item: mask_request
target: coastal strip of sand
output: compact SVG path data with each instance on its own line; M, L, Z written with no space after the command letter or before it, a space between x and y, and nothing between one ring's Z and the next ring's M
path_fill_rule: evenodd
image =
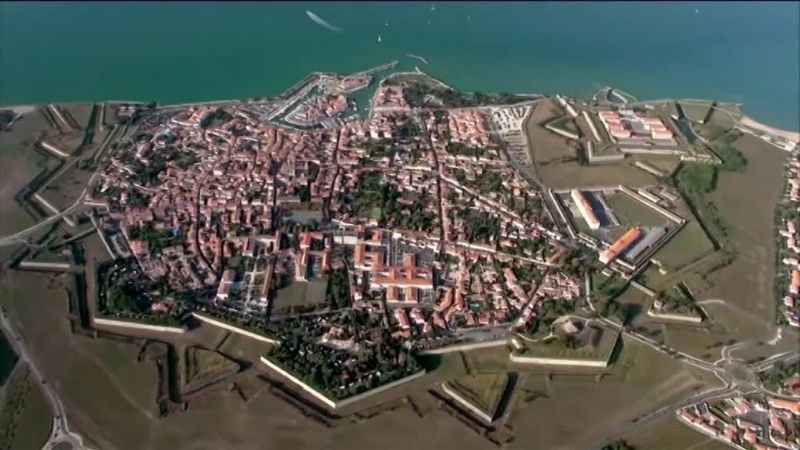
M779 136L796 143L800 143L800 132L784 130L776 128L760 123L745 115L739 120L739 125L752 129Z

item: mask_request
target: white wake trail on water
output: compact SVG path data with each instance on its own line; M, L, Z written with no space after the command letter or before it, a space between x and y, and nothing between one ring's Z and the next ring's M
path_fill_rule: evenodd
M338 32L342 32L341 29L328 22L309 10L307 10L306 13L309 18L314 22L319 25L331 31Z

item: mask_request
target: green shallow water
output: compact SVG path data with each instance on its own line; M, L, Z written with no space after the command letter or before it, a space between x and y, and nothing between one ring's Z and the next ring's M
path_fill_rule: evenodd
M653 3L435 3L422 2L404 3L93 3L0 3L0 104L104 100L152 100L168 103L276 95L312 71L352 72L399 58L405 68L419 67L460 89L587 95L608 84L643 98L688 97L744 102L745 112L766 123L795 130L800 129L800 6L796 3L703 3L699 2ZM339 33L327 30L306 17L309 9L343 31ZM426 57L429 66L404 56L409 53Z

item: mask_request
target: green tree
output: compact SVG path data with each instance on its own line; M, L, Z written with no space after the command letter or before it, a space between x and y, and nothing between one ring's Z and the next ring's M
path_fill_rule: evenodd
M602 450L635 450L635 448L623 440L617 440L602 447Z

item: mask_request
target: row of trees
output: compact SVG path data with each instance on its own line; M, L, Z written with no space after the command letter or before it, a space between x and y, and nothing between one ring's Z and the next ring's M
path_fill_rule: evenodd
M350 306L349 277L346 269L342 268L342 269L333 270L328 275L326 291L326 302L333 308L345 308Z
M421 369L417 360L401 342L392 338L390 332L382 326L380 317L365 311L350 310L320 316L296 317L277 323L270 323L269 327L282 341L267 357L294 374L303 381L335 399L347 398L411 374ZM319 336L332 325L351 330L358 347L355 352L337 349L318 343Z
M465 144L457 142L448 142L446 149L447 152L451 154L456 155L466 156L478 158L484 155L485 150L481 148L468 146Z
M504 178L497 172L491 171L487 171L480 174L477 178L475 184L479 190L485 193L501 193L505 190L503 184Z
M775 392L780 391L784 386L787 379L800 373L800 360L790 364L784 364L780 361L774 364L772 370L762 372L758 374L760 380L764 385L768 389Z
M411 107L420 107L429 106L433 97L439 101L443 107L448 108L476 107L480 106L518 103L531 98L507 93L484 93L480 92L472 93L464 93L440 86L436 86L428 84L416 83L414 84L406 85L404 89L404 97Z
M379 223L382 226L386 224L386 217L393 215L397 206L397 199L401 196L393 184L381 182L380 172L376 171L371 171L361 175L356 185L356 189L352 196L352 209L355 215L366 217L374 217Z
M665 302L666 309L671 312L686 314L697 314L700 312L694 299L692 298L679 287L677 285L671 289L660 291L657 296Z
M402 211L394 210L394 213L389 218L394 226L401 228L427 232L429 233L435 231L436 227L436 214L427 209L431 202L428 192L423 192L415 199L410 207L406 207Z
M158 325L176 326L181 322L180 318L186 310L186 306L179 301L170 312L153 313L151 309L154 295L160 298L169 295L169 288L165 280L154 282L147 281L141 272L135 269L130 270L131 260L118 260L105 262L99 266L97 272L97 277L99 281L98 298L98 312L103 316ZM123 273L120 269L129 268Z
M141 227L132 226L129 230L129 237L133 240L142 240L148 243L150 253L155 254L159 254L164 248L179 244L182 242L180 237L181 233L180 229L174 230L156 230L151 223L148 223Z
M501 222L498 217L489 215L487 212L471 209L462 209L458 211L460 217L464 222L464 230L467 240L471 242L478 241L488 241L497 242L501 234Z

